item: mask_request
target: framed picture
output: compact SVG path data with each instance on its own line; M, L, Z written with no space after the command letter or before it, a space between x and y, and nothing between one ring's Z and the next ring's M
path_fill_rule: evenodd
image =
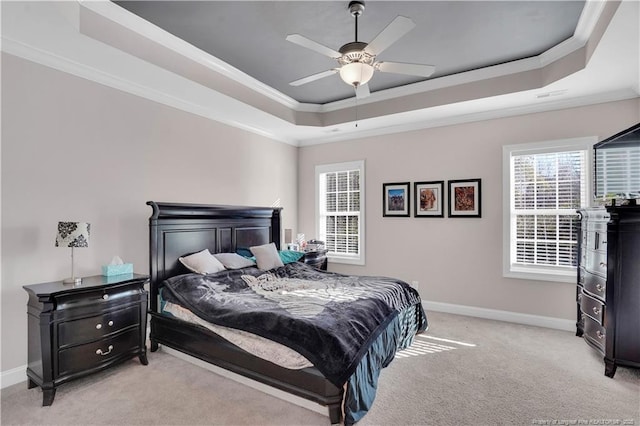
M383 216L385 217L389 216L408 217L410 216L410 182L404 182L402 183L387 183L383 184Z
M432 181L428 182L414 182L414 217L444 217L444 181Z
M481 179L466 179L464 180L448 180L449 198L448 217L468 217L481 218Z

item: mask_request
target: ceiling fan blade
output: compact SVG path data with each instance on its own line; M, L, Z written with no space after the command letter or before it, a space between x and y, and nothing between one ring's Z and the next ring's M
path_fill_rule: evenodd
M398 16L385 28L369 43L365 49L365 51L373 55L378 55L387 48L415 27L415 23L409 18L401 16Z
M298 86L320 79L329 76L338 72L340 70L336 69L331 69L325 71L308 76L294 81L289 83L292 86Z
M364 83L366 84L358 85L355 91L357 100L358 99L362 99L367 97L370 96L370 92L368 84Z
M377 62L376 67L379 71L386 72L410 75L428 77L435 72L435 66L430 65L418 64L405 63L393 62Z
M341 55L340 53L332 49L314 41L307 38L299 34L291 34L286 36L286 40L312 50L329 57L335 59L339 58Z

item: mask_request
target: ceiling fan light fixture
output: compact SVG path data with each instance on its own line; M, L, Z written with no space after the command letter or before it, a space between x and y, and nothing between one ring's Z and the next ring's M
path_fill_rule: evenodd
M340 69L340 76L345 83L355 87L368 83L372 77L374 72L374 67L366 63L358 62L354 62L344 65Z

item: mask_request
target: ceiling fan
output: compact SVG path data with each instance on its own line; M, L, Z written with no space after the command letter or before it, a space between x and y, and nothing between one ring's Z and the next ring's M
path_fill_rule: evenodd
M336 60L340 66L293 81L289 85L298 86L338 73L344 82L355 88L357 98L367 97L370 93L368 83L375 71L395 73L427 77L434 73L435 67L431 65L380 61L376 60L377 56L416 26L411 19L399 15L369 43L358 41L358 18L364 11L364 1L355 0L349 3L348 8L351 14L355 19L355 41L347 43L337 51L298 34L287 35L286 40L315 51Z

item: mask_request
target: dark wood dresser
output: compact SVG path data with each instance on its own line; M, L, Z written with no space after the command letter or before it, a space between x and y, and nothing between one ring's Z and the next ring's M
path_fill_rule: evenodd
M43 406L51 405L55 397L56 387L66 382L104 369L134 356L138 356L142 364L147 365L146 346L147 293L143 288L148 279L147 275L125 274L111 277L95 276L83 278L80 285L64 284L60 281L23 286L29 296L27 308L28 314L28 361L27 372L29 389L40 385L43 391Z
M578 210L581 218L580 225L577 295L577 336L581 336L592 346L604 355L605 375L613 378L618 365L636 367L640 367L640 206L624 205Z
M328 261L327 256L328 250L324 249L319 249L312 251L307 251L301 259L304 263L315 268L327 271Z

